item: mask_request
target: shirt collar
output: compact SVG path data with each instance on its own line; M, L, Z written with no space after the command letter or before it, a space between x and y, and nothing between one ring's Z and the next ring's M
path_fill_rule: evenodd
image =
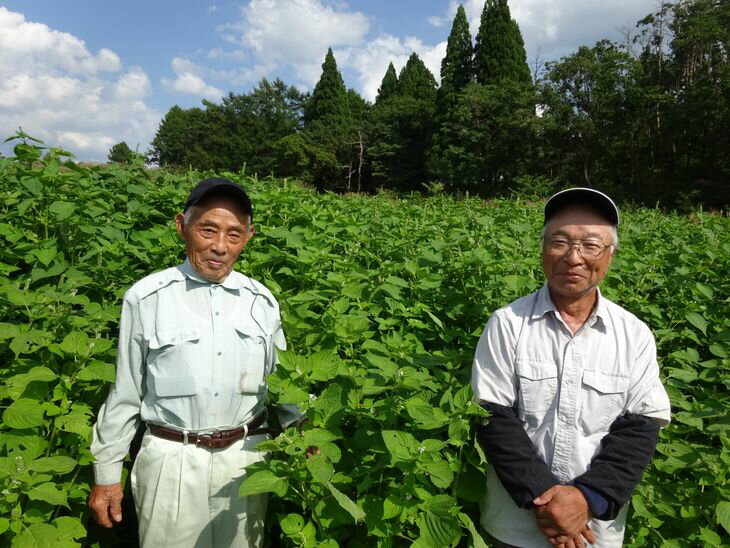
M531 316L534 320L542 317L549 312L553 312L558 317L559 313L551 299L547 282L546 282L541 289L537 292ZM599 319L604 327L608 327L606 303L602 296L599 288L597 286L597 303L589 317L586 324L592 328L596 323Z
M237 290L244 288L243 281L240 276L237 276L235 271L232 270L222 282L218 283L208 281L200 276L187 258L186 258L185 262L176 268L187 278L201 284L216 286L220 285L226 289Z

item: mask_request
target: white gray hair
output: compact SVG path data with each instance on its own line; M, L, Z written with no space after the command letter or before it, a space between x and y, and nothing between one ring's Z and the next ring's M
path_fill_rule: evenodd
M183 212L183 227L187 227L200 213L200 206L196 205L191 205L187 210ZM246 227L250 226L251 222L251 215L245 215L246 219Z
M612 240L610 245L613 247L612 254L618 249L619 241L618 234L618 230L616 225L610 225L611 233L611 238ZM543 227L541 231L541 241L545 241L546 232L550 222L549 220Z

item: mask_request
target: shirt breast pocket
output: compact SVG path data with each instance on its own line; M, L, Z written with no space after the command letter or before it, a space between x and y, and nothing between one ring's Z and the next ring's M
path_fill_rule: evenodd
M258 330L252 329L250 325L235 326L238 339L236 343L236 367L233 368L236 376L234 381L238 393L251 395L265 393L266 387L265 378L269 371L269 358L272 347L272 337Z
M611 424L621 413L625 404L630 381L629 377L611 375L595 370L584 370L582 378L582 395L583 399L580 417L581 427L586 435L607 432Z
M180 329L159 330L152 335L148 342L148 348L147 363L149 368L155 372L178 373L191 372L195 366L194 362L194 345L198 345L200 338L200 333L198 329L192 328L184 328Z
M538 362L517 359L516 364L516 372L518 377L520 398L525 415L542 416L552 407L557 393L557 365L551 361Z

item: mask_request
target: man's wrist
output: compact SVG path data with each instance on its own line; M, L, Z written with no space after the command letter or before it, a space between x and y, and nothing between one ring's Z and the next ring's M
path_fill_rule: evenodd
M98 463L93 463L93 468L96 485L111 485L120 483L122 474L123 465L123 461L104 464Z
M592 488L579 483L576 483L572 485L579 490L585 499L592 517L597 517L603 515L608 509L610 501L598 491Z

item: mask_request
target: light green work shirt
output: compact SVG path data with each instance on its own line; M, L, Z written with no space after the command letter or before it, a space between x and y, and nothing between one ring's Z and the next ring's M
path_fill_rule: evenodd
M264 409L266 397L266 377L276 365L276 348L285 349L286 344L281 324L278 304L272 294L263 285L234 270L219 284L201 279L187 259L185 264L146 276L127 291L123 300L117 358L116 381L100 411L93 432L92 452L97 462L93 465L97 484L112 484L120 481L123 462L140 421L162 425L192 432L231 428L247 423Z

